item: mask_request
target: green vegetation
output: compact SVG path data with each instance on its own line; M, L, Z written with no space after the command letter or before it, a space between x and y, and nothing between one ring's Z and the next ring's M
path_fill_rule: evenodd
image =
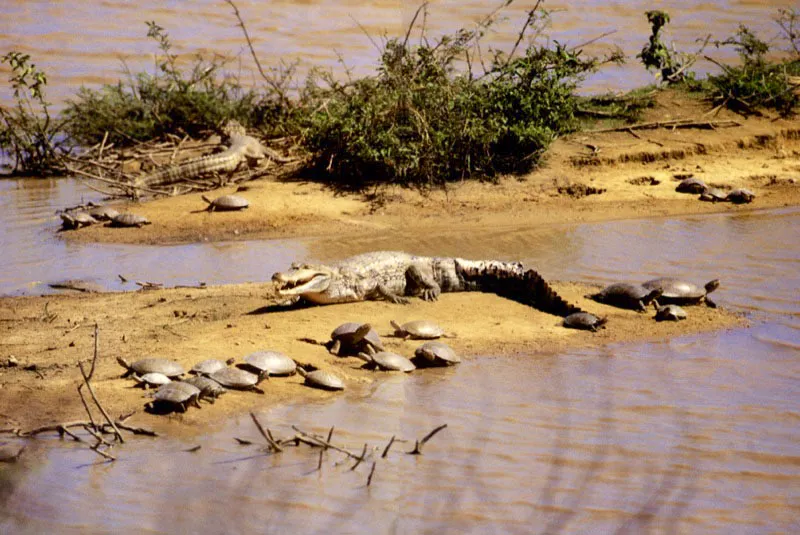
M785 59L777 61L768 61L767 55L771 47L744 25L740 25L735 35L723 41L714 42L716 46L733 46L740 58L741 64L737 66L719 65L723 71L721 75L709 76L713 99L719 103L746 114L758 113L758 108L773 108L783 115L792 115L800 103L800 94L797 83L792 84L792 77L800 76L800 14L792 10L780 10L777 22L782 31L783 39L788 42Z
M618 51L605 58L586 57L580 48L538 38L548 23L548 13L535 6L527 15L512 51L505 53L478 45L510 0L469 30L463 29L433 41L414 24L427 5L420 6L404 37L374 43L381 55L374 75L341 81L329 71L313 69L304 83L292 88L295 65L282 65L264 72L253 52L264 85L246 89L239 80L224 73L228 60L221 56L185 58L174 54L168 33L154 22L147 22L148 35L157 45L155 73L130 73L124 81L97 89L81 88L58 118L52 118L43 93L47 80L25 54L10 52L1 59L11 67L10 81L16 101L12 109L0 108L0 150L12 157L14 173L36 175L63 173L62 157L77 147L94 145L105 137L118 148L169 134L200 136L232 118L267 137L290 136L309 154L306 172L339 187L359 189L376 182L428 187L469 178L489 179L505 173L524 173L537 165L553 139L595 121L636 121L653 101L659 87L652 86L625 95L575 96L579 81L606 63L623 61ZM723 72L700 82L689 69L699 54L680 53L662 43L662 31L670 19L665 11L647 11L652 33L638 57L646 68L657 70L662 83L702 93L721 104L748 114L769 107L786 115L796 112L799 97L793 82L800 73L798 14L793 10L781 10L777 20L787 44L780 59L774 60L774 50L743 25L733 37L714 43L716 47L733 46L741 59L740 65L719 65ZM250 41L242 19L238 18L249 45Z

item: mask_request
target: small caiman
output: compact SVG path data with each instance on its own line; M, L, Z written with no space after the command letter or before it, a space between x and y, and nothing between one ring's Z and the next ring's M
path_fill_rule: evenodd
M568 303L533 269L525 270L521 263L492 260L468 260L459 258L418 256L396 251L378 251L353 256L332 265L293 264L291 270L275 273L272 278L281 296L319 305L383 299L395 303L407 303L409 297L419 297L428 301L436 300L441 292L481 291L493 293L531 306L539 310L559 316L565 316L582 309Z

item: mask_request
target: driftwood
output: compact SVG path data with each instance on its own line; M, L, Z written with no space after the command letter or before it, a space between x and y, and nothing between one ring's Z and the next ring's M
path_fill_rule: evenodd
M590 130L583 132L588 134L595 133L618 132L627 132L635 130L667 128L673 129L686 128L712 129L741 126L741 123L731 120L716 121L689 119L675 119L677 120L651 122L641 123L613 128Z

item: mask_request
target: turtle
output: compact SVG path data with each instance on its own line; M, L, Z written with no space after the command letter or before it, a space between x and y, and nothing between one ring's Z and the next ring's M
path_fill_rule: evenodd
M297 370L304 379L304 384L311 387L327 390L343 390L345 387L344 383L341 378L331 372L318 369L309 371L298 365Z
M716 202L728 202L728 193L718 188L710 188L699 196L699 200L702 201L715 203Z
M227 389L217 382L208 377L197 375L183 381L196 387L201 391L199 399L204 399L212 403L217 398L226 392L227 392Z
M88 213L86 212L77 212L72 214L66 213L59 214L62 220L62 228L72 230L98 223L98 220Z
M152 224L146 217L131 213L125 213L120 213L113 217L112 217L108 226L115 227L135 227L140 228L145 225Z
M195 386L182 381L173 381L158 388L153 395L154 401L150 406L152 409L155 403L160 403L163 405L176 405L181 407L182 412L186 411L188 405L191 404L201 409L199 401L201 390Z
M184 373L183 367L178 363L168 359L157 357L151 357L138 360L130 363L122 357L117 357L117 362L127 370L123 377L126 377L134 373L141 376L150 373L160 373L165 375L170 378L179 377Z
M646 306L661 296L663 290L657 289L649 289L637 284L626 283L622 282L613 284L608 286L598 293L585 296L598 302L614 306L641 311L646 311Z
M117 210L109 206L99 205L101 206L96 206L90 209L88 213L98 221L109 221L120 214Z
M223 195L212 200L204 195L200 197L208 204L207 211L232 211L246 209L249 205L249 201L248 201L242 197L235 195Z
M654 306L656 313L654 317L656 321L677 321L687 319L687 314L684 309L677 305L673 304L662 305L660 306L654 303Z
M207 376L224 387L239 390L251 390L262 394L265 392L256 386L265 376L264 374L256 374L236 368L225 367Z
M248 355L244 359L244 365L261 373L271 376L285 376L294 374L297 366L294 360L282 353L274 351L257 351Z
M432 321L424 320L418 320L405 323L400 325L393 320L389 322L395 330L394 336L401 337L405 339L423 339L427 340L440 338L449 336L441 327Z
M704 193L708 190L708 186L701 180L696 178L691 177L685 179L680 182L676 188L676 192L687 193L700 194Z
M452 348L443 342L435 341L427 341L415 350L415 360L424 366L450 366L460 363L461 359Z
M149 372L140 376L134 372L131 376L136 381L138 386L141 386L146 389L150 387L163 385L171 382L170 378L164 374L159 372Z
M0 463L13 463L17 461L22 453L25 449L27 445L7 442L0 442Z
M755 197L755 193L748 189L742 188L738 188L729 192L727 196L727 200L735 204L744 204L749 203L753 201Z
M362 352L358 354L358 357L370 364L375 366L385 371L401 371L407 373L417 369L413 362L407 358L399 354L387 351L379 351L372 355Z
M228 364L232 363L232 358L230 362L225 362L218 359L206 359L196 364L191 368L190 372L199 375L209 375L221 369L225 368Z
M381 351L385 349L377 332L372 328L370 324L364 324L353 322L343 323L331 332L331 339L326 345L329 352L337 356L350 355L355 355L361 352L373 353L377 351Z
M647 281L641 285L645 288L653 290L660 290L663 292L659 299L660 303L667 304L688 305L692 305L704 303L711 308L716 308L716 304L707 298L707 295L715 290L720 286L720 279L714 279L708 282L701 288L694 284L680 279L669 277L664 277Z
M565 317L563 321L563 326L569 328L585 330L589 330L595 332L606 324L608 320L606 316L601 318L593 314L586 312L575 312Z

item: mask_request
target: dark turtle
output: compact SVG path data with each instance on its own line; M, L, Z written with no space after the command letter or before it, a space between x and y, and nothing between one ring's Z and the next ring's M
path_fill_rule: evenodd
M584 312L576 312L565 317L563 321L563 326L569 328L585 330L589 330L595 332L607 323L607 317L600 318L590 313Z
M661 290L662 294L659 298L659 302L665 304L690 305L700 304L704 302L709 307L716 308L716 304L708 299L707 295L715 290L719 287L720 283L719 279L714 279L708 282L701 288L694 284L680 279L667 277L650 280L644 283L642 287L652 290Z
M274 351L257 351L244 358L244 365L256 371L257 373L272 376L286 376L294 374L297 366L294 360L282 353Z
M702 193L699 197L699 201L710 202L728 202L728 193L718 188L709 188L708 190Z
M337 327L331 334L331 339L326 345L330 353L338 356L351 355L356 355L360 352L372 353L384 350L384 347L377 332L372 328L370 324L364 324L353 322L347 322Z
M117 357L117 362L127 370L123 377L136 373L141 376L148 373L160 373L165 375L170 378L178 377L184 373L183 367L176 362L168 359L155 357L146 358L138 360L132 363L128 363L123 357Z
M202 199L208 203L207 211L232 211L245 209L249 206L249 202L242 197L234 195L224 195L211 200L203 194Z
M642 285L626 283L615 283L605 288L600 292L595 294L586 296L598 302L622 308L631 309L641 311L646 311L646 306L661 296L662 291L658 289L646 289Z
M94 218L99 221L109 221L120 214L116 209L109 206L101 206L92 207L88 212Z
M417 369L413 362L407 358L399 354L387 351L380 351L371 355L363 352L359 353L358 357L375 366L384 371L399 371L407 373Z
M195 374L204 375L209 375L223 368L227 367L227 363L218 359L207 359L196 364L191 368L190 372Z
M422 364L428 366L448 366L460 363L461 359L452 348L443 342L435 341L428 341L416 349L415 354L416 359Z
M393 336L401 337L405 339L409 338L414 339L421 339L430 340L448 336L446 332L436 323L428 320L419 320L407 322L401 325L392 320L390 322L395 331Z
M693 178L687 178L681 181L676 188L677 192L685 193L700 194L704 193L708 190L708 186L701 180L691 177Z
M227 389L215 381L207 377L198 375L189 378L183 381L198 388L201 392L199 398L204 399L212 403L221 395L228 391Z
M256 386L266 375L259 375L243 370L236 368L230 368L226 367L215 372L208 376L208 377L222 385L224 387L239 390L251 390L262 394L265 392Z
M755 193L748 189L743 188L739 188L733 190L729 192L727 196L727 200L735 204L744 204L749 203L753 201L755 197Z
M202 391L195 386L182 381L173 381L158 388L153 396L154 402L166 405L175 405L181 407L182 412L186 411L188 405L191 404L199 408L201 407L198 400Z
M146 389L152 387L158 387L170 383L171 379L163 373L157 372L149 372L140 376L135 373L132 374L132 378L136 381L138 386L142 386Z
M298 366L297 370L300 375L304 377L304 384L311 387L327 390L343 390L345 387L344 383L340 377L328 371L320 370L306 371L302 366Z
M62 229L76 229L97 223L99 221L86 212L76 212L74 213L64 213L60 214L62 221Z
M684 309L677 305L673 304L669 304L660 306L654 303L654 306L656 313L654 317L656 321L679 321L687 318L687 314Z
M135 227L139 228L145 225L152 224L149 220L143 216L138 215L131 213L119 213L110 220L109 226L114 227Z
M17 461L22 453L25 449L27 445L16 443L0 442L0 463L13 463Z

